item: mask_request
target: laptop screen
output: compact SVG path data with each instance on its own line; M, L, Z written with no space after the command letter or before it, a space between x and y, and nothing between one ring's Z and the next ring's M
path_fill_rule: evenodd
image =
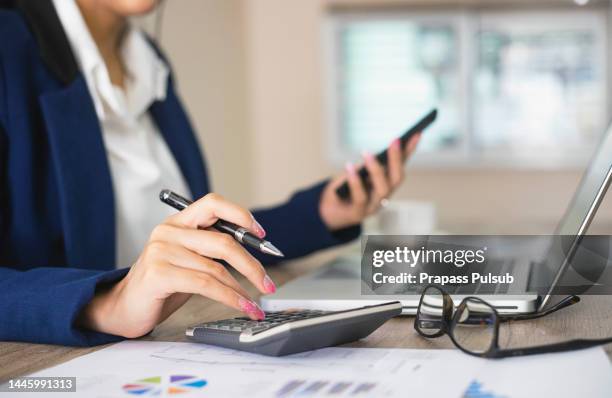
M607 186L612 165L612 127L610 127L606 133L596 153L583 177L578 189L573 198L571 203L556 230L554 234L561 235L577 235L584 233L594 214L589 217L589 211L596 212L596 206L592 210L595 201L603 199ZM598 194L603 190L600 198Z
M554 233L559 237L553 239L543 267L539 267L542 272L538 272L536 284L541 295L548 295L553 286L566 267L567 263L566 259L571 258L576 246L586 231L596 212L599 205L603 199L612 178L612 125L604 136L590 164L587 169L575 194L565 214ZM544 299L541 306L546 303Z

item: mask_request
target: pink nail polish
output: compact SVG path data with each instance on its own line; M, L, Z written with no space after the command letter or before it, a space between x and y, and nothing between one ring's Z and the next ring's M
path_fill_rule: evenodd
M252 228L255 233L260 239L265 237L266 236L266 232L260 224L255 220L253 220L253 223Z
M399 138L397 138L392 141L391 146L393 148L400 148L401 144L401 142Z
M264 288L267 293L275 293L276 290L276 286L272 280L268 275L265 275L263 282Z
M259 320L263 320L265 318L265 314L257 304L250 300L241 297L239 300L239 305L242 311L254 317Z
M256 307L255 303L245 298L241 297L240 299L239 297L239 305L242 311L248 313L252 312L254 311Z
M370 152L364 151L362 155L366 161L367 163L371 163L371 162L375 161L374 157Z
M356 175L356 171L355 167L351 162L347 162L345 166L345 168L347 172L350 176L354 176Z
M255 305L255 310L249 314L253 316L258 320L261 320L265 319L265 314L263 310L256 304Z

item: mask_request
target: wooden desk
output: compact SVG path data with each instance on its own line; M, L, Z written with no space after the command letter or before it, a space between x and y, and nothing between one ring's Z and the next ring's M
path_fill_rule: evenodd
M508 326L502 326L508 333L506 335L510 346L525 346L562 341L577 337L591 338L612 336L612 296L586 296L579 304L541 319L532 321L515 322ZM79 348L23 343L1 342L0 347L0 382L18 376L22 376L66 361L79 356L106 347ZM186 341L184 334L186 327L200 322L237 316L236 312L201 297L193 297L187 304L169 318L143 340L172 341ZM417 335L413 328L413 317L402 317L391 320L367 338L349 345L357 347L448 348L454 348L448 337L426 340ZM287 263L269 270L270 275L280 285L322 264L337 255L338 250L316 255L303 260ZM612 344L605 346L608 356L612 358ZM255 290L244 284L249 292L255 296Z

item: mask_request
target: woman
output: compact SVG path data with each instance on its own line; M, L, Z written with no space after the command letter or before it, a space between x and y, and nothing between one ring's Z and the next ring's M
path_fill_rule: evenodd
M276 287L259 261L270 264L273 259L249 252L227 235L202 229L222 218L248 229L262 238L266 234L290 259L357 238L360 224L402 180L402 162L415 148L418 138L402 149L396 140L388 150L390 168L387 174L371 155L365 155L365 164L372 177L374 192L367 196L351 164L343 175L294 194L285 204L252 213L210 192L203 160L192 129L176 94L167 64L153 44L127 22L129 16L147 13L156 6L156 0L5 0L0 15L0 332L0 339L75 345L97 344L145 335L188 300L191 294L199 294L241 311L256 320L265 315L225 267L213 259L223 260L241 273L263 294L273 293ZM199 199L185 211L175 214L156 199L161 188L171 188ZM335 188L348 179L353 201L344 204L334 195Z

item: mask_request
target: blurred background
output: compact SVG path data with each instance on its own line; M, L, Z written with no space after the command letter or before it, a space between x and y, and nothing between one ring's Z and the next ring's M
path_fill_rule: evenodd
M361 150L379 151L434 106L440 109L439 121L425 135L417 155L409 164L406 181L393 200L415 201L435 218L436 228L456 233L513 233L528 234L551 233L568 204L593 151L612 118L612 6L610 0L234 0L166 0L161 43L172 63L179 89L205 152L215 191L246 206L265 206L280 202L292 192L341 171L347 160L358 160ZM609 194L590 232L612 234L612 199ZM145 27L153 25L153 16L142 22Z

